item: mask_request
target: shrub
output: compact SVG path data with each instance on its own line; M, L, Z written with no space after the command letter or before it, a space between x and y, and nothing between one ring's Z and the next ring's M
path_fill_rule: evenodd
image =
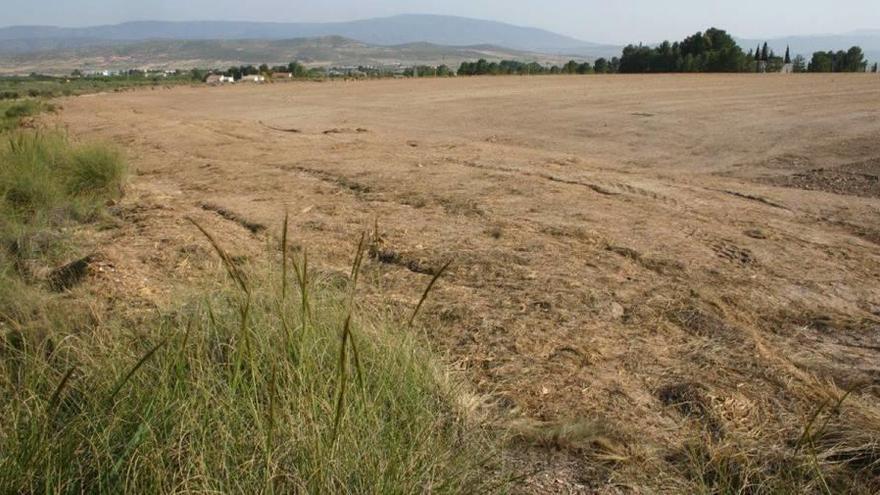
M6 118L18 118L36 115L42 111L42 105L40 102L33 100L24 100L24 101L16 103L6 109L4 114Z

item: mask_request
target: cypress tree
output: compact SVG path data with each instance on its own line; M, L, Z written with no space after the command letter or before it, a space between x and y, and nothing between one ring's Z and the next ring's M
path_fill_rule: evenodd
M787 46L785 54L784 61L785 64L789 64L791 63L790 52L790 47Z
M762 49L761 56L761 60L764 61L768 61L769 59L769 48L767 42L765 42Z
M755 61L760 61L761 59L761 47L759 43L755 51Z

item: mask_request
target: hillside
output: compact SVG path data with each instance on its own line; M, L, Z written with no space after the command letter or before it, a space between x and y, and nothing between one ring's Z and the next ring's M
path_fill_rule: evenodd
M104 44L108 41L181 40L232 40L251 39L272 40L340 36L369 44L391 46L419 42L450 46L495 45L517 50L554 54L574 54L584 56L608 56L619 53L619 47L591 43L536 28L516 26L498 22L450 16L424 15L402 15L390 17L331 23L283 23L211 21L177 22L149 21L80 28L65 28L46 26L14 26L0 29L1 51L24 53L43 50L55 44L66 46L91 46Z
M417 64L458 66L462 61L483 58L490 60L512 59L545 63L562 63L565 58L486 45L463 47L445 46L422 42L393 46L373 45L337 36L280 40L161 40L138 42L106 43L70 48L59 48L27 53L0 54L0 73L67 73L73 70L148 68L221 68L243 64L285 64L294 59L309 65L412 65Z

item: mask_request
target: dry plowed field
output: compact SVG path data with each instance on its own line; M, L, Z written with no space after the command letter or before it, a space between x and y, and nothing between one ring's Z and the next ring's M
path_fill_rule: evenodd
M632 487L663 491L689 439L783 447L797 439L812 411L850 389L845 425L863 432L876 425L880 396L880 77L861 75L806 75L514 77L282 84L149 90L65 99L58 119L75 137L107 140L123 146L136 170L127 198L114 208L120 228L101 233L94 283L112 299L135 308L160 307L214 258L186 217L198 219L237 255L256 256L275 240L285 211L290 211L292 238L326 274L346 271L361 233L379 228L363 302L388 301L401 312L414 306L435 269L452 260L421 315L430 339L451 370L463 377L495 420L532 425L568 425L581 433L523 441L523 451L511 454L532 491L617 490Z

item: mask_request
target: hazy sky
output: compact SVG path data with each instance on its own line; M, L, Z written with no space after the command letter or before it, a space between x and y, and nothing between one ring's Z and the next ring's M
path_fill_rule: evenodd
M669 38L676 38L712 26L724 28L738 36L760 38L796 34L838 33L861 29L880 29L880 0L844 0L830 1L808 0L666 0L417 0L74 0L0 0L0 25L39 24L78 26L114 23L131 20L244 20L300 22L348 20L406 13L430 13L482 18L544 28L590 41L619 43L639 41L652 42Z

